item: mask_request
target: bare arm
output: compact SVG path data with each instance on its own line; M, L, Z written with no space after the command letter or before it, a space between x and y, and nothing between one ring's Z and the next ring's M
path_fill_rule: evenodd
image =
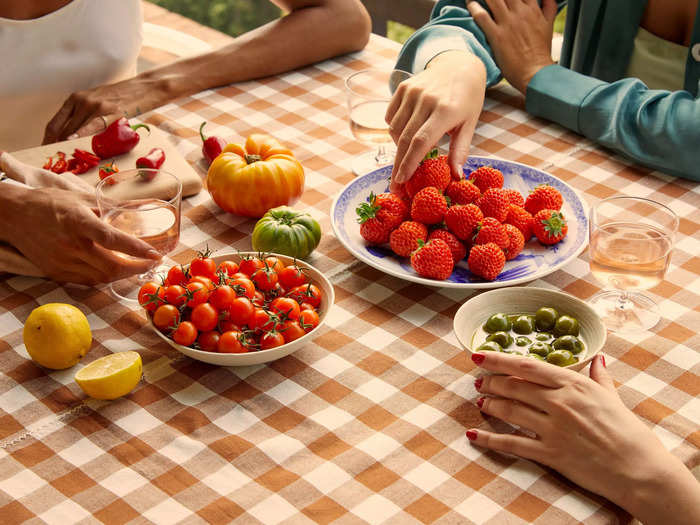
M367 43L370 30L370 19L360 0L273 0L277 5L289 12L286 16L239 36L229 45L205 54L181 60L146 72L121 82L72 94L47 126L44 143L65 139L75 133L82 137L102 130L105 124L99 116L107 116L108 120L124 115L133 116L162 105L171 100L215 87L276 74L342 54L361 49Z

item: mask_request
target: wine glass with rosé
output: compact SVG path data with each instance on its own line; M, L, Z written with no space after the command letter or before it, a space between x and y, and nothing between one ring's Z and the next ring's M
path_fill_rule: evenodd
M96 199L101 218L119 230L137 237L151 245L160 254L165 255L172 251L179 243L182 188L181 181L174 175L162 169L144 169L140 168L116 172L101 180L96 187ZM162 272L163 268L153 268L149 272L110 283L111 292L118 298L128 302L136 302L140 286L148 281L154 280L157 274ZM128 260L131 256L118 252L114 253Z
M589 302L599 314L610 331L623 333L651 329L660 319L659 309L654 300L642 292L657 285L662 281L669 266L674 240L679 224L679 218L671 209L655 201L643 198L622 196L604 199L592 207L589 225L589 251L591 272L606 288L592 297Z
M388 125L385 120L385 115L393 93L401 82L411 77L410 73L399 70L366 69L350 75L345 81L350 125L351 132L358 141L374 147L373 150L354 158L352 164L352 170L355 175L363 175L393 162L393 144Z

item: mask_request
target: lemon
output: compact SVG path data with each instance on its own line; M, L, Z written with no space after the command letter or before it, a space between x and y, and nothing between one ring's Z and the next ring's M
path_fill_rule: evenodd
M140 380L142 373L142 361L140 355L132 350L108 355L98 359L87 365L75 374L75 381L88 396L98 399L114 399L126 395L134 389Z
M33 309L26 321L23 332L23 338L28 353L35 362L44 367L58 370L68 368L76 364L89 350L92 342L92 335L88 321L84 314L76 307L68 304L58 303L49 303Z

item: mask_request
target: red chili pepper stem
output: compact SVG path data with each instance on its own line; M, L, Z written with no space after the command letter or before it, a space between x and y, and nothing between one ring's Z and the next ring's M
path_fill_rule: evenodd
M207 139L203 133L203 129L207 122L205 121L200 125L199 132L202 142L205 142Z
M138 123L140 124L130 125L131 129L135 131L140 128L145 128L148 132L150 135L150 127L147 125L142 123Z

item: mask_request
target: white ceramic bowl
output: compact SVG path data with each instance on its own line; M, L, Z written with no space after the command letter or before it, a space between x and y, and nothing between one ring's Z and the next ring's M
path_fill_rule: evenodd
M319 325L309 333L294 341L272 349L239 354L231 354L203 351L180 345L160 332L151 322L148 316L149 325L158 336L178 351L193 359L220 366L250 366L270 362L286 356L300 349L318 334L318 330L324 323L328 313L334 302L334 290L330 281L319 271L309 264L297 259L297 265L307 270L307 274L315 285L319 287L323 295L322 303L319 309ZM225 260L232 260L239 263L245 255L257 255L259 252L230 252L218 254L212 257L217 264ZM271 253L270 255L276 256L286 265L293 263L293 258L283 255Z
M585 367L602 348L606 340L607 331L598 314L585 302L569 294L543 288L525 287L511 287L482 293L470 299L460 307L455 315L453 325L458 340L470 356L472 352L472 337L491 315L501 312L506 314L533 313L543 306L553 307L561 314L571 315L579 320L580 336L586 344L586 354L584 358L566 368L578 371Z

